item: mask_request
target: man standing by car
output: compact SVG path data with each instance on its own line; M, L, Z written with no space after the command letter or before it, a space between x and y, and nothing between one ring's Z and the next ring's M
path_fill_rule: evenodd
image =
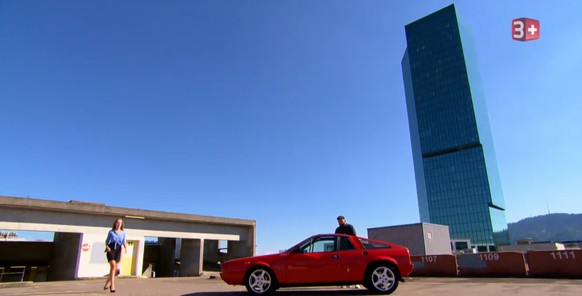
M350 224L347 223L345 217L341 215L337 217L337 219L339 226L336 228L335 233L338 234L343 234L354 235L355 237L356 233L355 228Z
M337 217L338 225L340 225L336 228L335 233L337 234L341 234L356 235L355 227L347 223L345 217L341 215ZM338 286L341 288L349 288L352 286ZM360 289L359 285L355 285L354 288Z

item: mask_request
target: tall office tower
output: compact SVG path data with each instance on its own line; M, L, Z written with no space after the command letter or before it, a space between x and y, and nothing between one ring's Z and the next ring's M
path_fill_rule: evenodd
M442 9L405 26L407 46L402 62L402 67L405 89L421 222L449 225L451 240L470 240L471 245L481 251L495 251L497 245L509 244L504 202L483 94L480 88L478 73L475 69L476 60L472 57L469 36L458 22L454 4Z

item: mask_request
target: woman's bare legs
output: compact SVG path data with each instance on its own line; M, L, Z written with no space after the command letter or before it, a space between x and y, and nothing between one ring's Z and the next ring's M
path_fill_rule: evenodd
M111 271L110 271L107 277L105 284L104 289L108 289L111 285ZM110 266L110 270L111 268L111 264L113 263L109 262Z
M115 291L114 279L116 274L117 266L117 264L115 260L111 260L110 262L109 260L110 268L110 272L107 280L105 286L105 288L110 288L111 291Z

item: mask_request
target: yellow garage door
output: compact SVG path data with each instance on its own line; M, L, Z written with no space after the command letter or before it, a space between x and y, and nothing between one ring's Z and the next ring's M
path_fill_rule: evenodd
M135 275L135 264L136 260L137 252L138 241L127 241L127 252L125 253L122 252L122 258L120 262L120 276L128 276Z

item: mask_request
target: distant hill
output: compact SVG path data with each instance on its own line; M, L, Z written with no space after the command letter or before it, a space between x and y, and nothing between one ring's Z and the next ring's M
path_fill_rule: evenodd
M536 242L547 241L561 242L566 241L582 241L582 214L573 214L557 213L544 215L523 219L517 222L508 224L511 243L514 244L516 240L527 239L531 239Z

